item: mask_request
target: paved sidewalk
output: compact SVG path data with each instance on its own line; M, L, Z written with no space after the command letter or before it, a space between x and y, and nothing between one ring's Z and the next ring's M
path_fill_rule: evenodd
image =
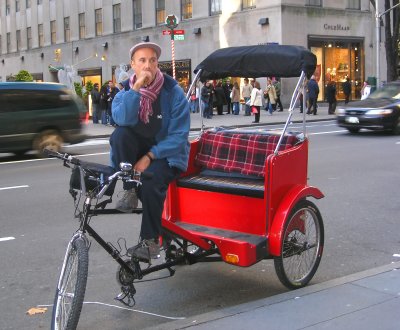
M298 329L367 330L400 330L400 261L391 264L311 286L228 308L227 308L150 328L154 330L168 329L223 329L236 330L253 329L294 330Z
M203 124L206 128L225 126L233 126L237 127L253 125L254 116L244 116L242 113L238 115L226 114L222 115L214 115L212 119L204 119ZM85 127L84 131L88 138L101 137L108 137L112 132L114 128L100 124L94 124L90 121ZM260 123L256 125L266 125L284 123L288 117L288 112L286 109L282 112L274 112L272 116L268 116L267 111L262 110ZM317 115L305 115L308 122L312 121L331 120L337 119L334 115L328 115L327 107L323 106L319 106ZM191 131L201 130L202 121L199 113L191 113ZM292 122L302 122L303 114L299 114L299 109L296 109L292 116Z

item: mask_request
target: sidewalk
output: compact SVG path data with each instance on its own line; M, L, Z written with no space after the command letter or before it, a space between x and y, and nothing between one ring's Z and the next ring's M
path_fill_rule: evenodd
M212 119L204 119L203 123L205 128L209 128L223 126L231 126L238 127L256 125L251 123L254 119L254 116L244 116L242 112L238 115L226 114L225 112L224 115L214 115ZM85 125L84 132L89 138L98 138L110 136L114 128L100 124L93 124L91 121ZM284 123L288 117L288 112L286 109L282 112L274 112L272 116L268 116L267 111L262 110L260 121L256 126ZM337 117L333 115L328 115L327 107L323 106L319 106L317 115L305 115L308 122L314 121L333 120ZM191 113L191 131L197 131L201 129L202 121L199 113ZM295 109L292 118L292 122L302 122L303 114L299 114L299 109Z
M309 329L356 330L360 329L367 330L377 329L381 330L400 329L400 261L391 264L307 287L236 306L231 307L150 328L154 330L168 329L227 329L231 330L258 329L288 330Z

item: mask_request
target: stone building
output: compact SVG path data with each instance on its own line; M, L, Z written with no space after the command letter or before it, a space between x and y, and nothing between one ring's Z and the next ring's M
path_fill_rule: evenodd
M348 76L352 82L353 98L357 98L363 81L375 75L376 51L374 9L368 0L80 0L0 0L0 82L22 69L29 70L37 81L57 81L57 69L65 65L72 65L82 78L84 85L88 80L101 83L114 78L113 72L121 65L129 65L128 50L134 44L145 40L159 43L163 50L160 60L161 70L172 75L171 38L165 25L166 16L173 14L179 18L178 30L183 30L174 42L176 78L183 87L193 79L193 71L197 64L211 52L222 47L271 43L302 45L316 54L318 61L316 73L321 89L320 100L324 99L324 86L330 78L338 83L338 97L342 99L341 82ZM284 102L293 86L292 79L282 79L282 91ZM381 80L385 80L384 46L381 42Z

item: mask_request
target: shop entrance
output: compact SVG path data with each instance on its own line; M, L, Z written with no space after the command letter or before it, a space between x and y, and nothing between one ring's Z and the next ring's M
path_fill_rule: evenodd
M336 82L337 100L344 100L344 95L342 85L346 78L349 78L352 85L350 100L360 99L360 93L364 77L364 50L362 40L318 40L309 38L309 48L317 56L317 66L315 74L320 90L318 101L323 101L326 99L325 94L325 88L330 80Z
M176 79L179 85L183 88L186 93L189 86L190 86L191 78L191 60L178 60L176 61L175 62L175 67ZM172 77L173 75L172 62L168 61L169 62L159 62L159 67L162 72L167 74L171 76Z

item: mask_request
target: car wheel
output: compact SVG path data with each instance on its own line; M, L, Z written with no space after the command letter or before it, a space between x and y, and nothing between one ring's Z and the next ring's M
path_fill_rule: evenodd
M397 124L396 122L391 130L392 134L395 135L400 134L400 118L397 122Z
M354 128L347 128L347 129L349 132L355 134L353 133L358 133L360 129L361 128L356 128L352 127Z
M49 149L53 151L59 152L61 149L63 143L63 139L59 133L55 130L45 130L37 135L34 140L33 143L33 149L38 152L38 156L40 157L44 157L44 149Z

